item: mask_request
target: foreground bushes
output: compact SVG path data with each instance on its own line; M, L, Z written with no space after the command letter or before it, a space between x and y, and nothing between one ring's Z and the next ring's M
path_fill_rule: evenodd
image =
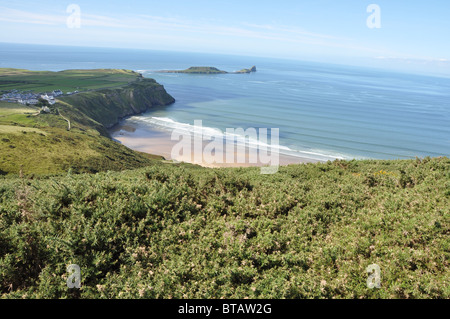
M8 298L259 298L449 298L449 236L450 160L445 158L405 161L341 161L283 167L275 175L260 175L258 168L240 169L205 169L190 165L161 164L131 171L62 176L49 179L27 179L0 177L0 294ZM68 289L66 266L77 263L81 269L82 289ZM366 267L377 263L381 269L381 289L368 289Z

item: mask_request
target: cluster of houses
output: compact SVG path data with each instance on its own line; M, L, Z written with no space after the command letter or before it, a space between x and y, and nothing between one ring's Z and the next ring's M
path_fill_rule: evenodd
M17 91L19 90L11 90L13 91L3 94L0 101L15 103L34 105L38 103L39 99L43 99L47 101L51 105L56 104L55 98L63 94L62 90L55 90L50 93L43 93L45 94L39 93L37 94L30 91L22 92ZM68 92L71 94L79 92Z

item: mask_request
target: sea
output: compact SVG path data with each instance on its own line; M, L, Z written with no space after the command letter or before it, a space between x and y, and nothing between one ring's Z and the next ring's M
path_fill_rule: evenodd
M122 123L169 132L177 128L194 131L194 121L201 120L203 128L225 133L226 129L279 128L280 153L323 161L338 159L404 159L445 156L450 157L450 78L408 73L402 73L368 67L331 64L305 61L244 56L148 50L52 46L0 43L0 68L17 68L56 71L68 69L86 69L109 68L134 70L159 82L177 100L174 104L125 119ZM159 73L160 70L179 70L194 66L211 66L230 72L254 66L258 72L247 74L220 74L214 75Z

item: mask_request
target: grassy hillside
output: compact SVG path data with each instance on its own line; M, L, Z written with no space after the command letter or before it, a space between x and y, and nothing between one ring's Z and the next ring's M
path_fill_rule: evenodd
M446 158L399 161L340 161L283 167L275 175L260 175L258 168L236 169L206 169L191 165L177 165L158 163L151 167L128 171L28 179L0 177L0 292L4 298L253 298L450 298L449 245L450 160ZM81 267L82 290L68 290L66 266L74 263ZM366 267L376 263L381 269L381 289L368 289Z
M68 96L60 97L55 105L51 106L52 114L40 114L40 108L13 103L0 102L0 174L23 174L27 175L58 174L65 173L70 169L74 172L92 172L128 169L151 165L162 157L136 152L110 139L107 129L116 123L122 117L143 112L150 108L173 103L174 99L154 80L141 78L138 74L131 71L115 70L73 70L58 72L37 72L1 69L2 79L18 88L22 82L52 84L48 87L49 91L60 88L62 84L72 87L84 82L84 87L91 90ZM119 88L105 88L93 90L94 87L113 86L127 84ZM68 119L70 123L70 132L68 129Z
M94 131L89 132L73 129L69 133L65 128L57 127L45 127L39 130L13 126L8 126L9 131L6 133L2 132L2 127L0 124L0 174L10 173L15 174L35 175L50 174L61 174L71 170L75 173L104 171L109 170L119 170L147 166L153 163L151 156L133 151L105 137ZM66 122L61 119L56 118L61 126L67 126ZM155 160L161 158L154 155Z

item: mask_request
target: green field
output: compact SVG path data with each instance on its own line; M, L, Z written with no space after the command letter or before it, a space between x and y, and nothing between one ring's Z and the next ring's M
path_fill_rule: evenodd
M28 114L36 113L36 108L19 104L15 103L1 102L0 100L0 122L2 117L4 117L15 114L23 114L30 113Z
M0 102L0 123L3 127L3 130L0 132L6 133L6 126L16 125L27 126L31 126L35 124L35 120L34 115L39 114L39 108L31 106L26 106L21 104L15 103Z
M0 125L0 134L16 133L15 134L26 132L32 132L41 134L45 135L46 133L40 129L27 127L23 127L11 125Z
M76 90L81 91L104 88L124 86L138 78L140 74L127 70L114 70L110 69L100 70L67 70L58 72L42 71L33 71L17 69L0 68L0 92L4 91L15 90L24 91L31 90L36 93L43 92L50 92L54 90L59 89L65 93L69 91L72 92Z

